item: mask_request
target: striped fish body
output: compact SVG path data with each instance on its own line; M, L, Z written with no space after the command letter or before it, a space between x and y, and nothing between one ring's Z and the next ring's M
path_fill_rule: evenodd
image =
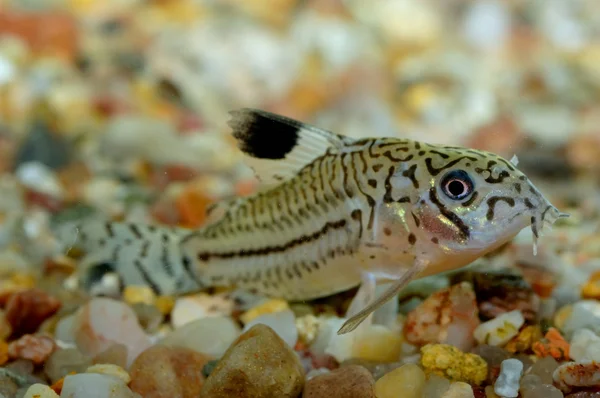
M365 173L372 174L371 152L378 140L366 140L341 151L331 149L298 172L295 176L274 188L233 204L219 221L183 238L184 251L196 264L199 282L205 285L235 285L258 290L267 294L292 300L301 300L323 297L359 285L362 273L368 270L380 248L374 240L376 209L381 202L376 199L384 197L375 186L363 186L362 181ZM403 249L404 264L412 262L408 239L399 238L396 246ZM383 169L381 189L385 191ZM392 195L390 187L386 195Z

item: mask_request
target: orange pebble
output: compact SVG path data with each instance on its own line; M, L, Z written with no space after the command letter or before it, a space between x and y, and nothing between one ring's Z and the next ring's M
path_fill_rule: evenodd
M0 365L2 365L6 363L9 359L8 350L8 345L6 341L0 340Z
M181 217L181 222L183 227L194 228L200 226L205 221L206 215L206 208L211 202L211 200L194 188L186 189L176 200L176 205Z
M551 356L557 360L567 360L569 357L569 351L570 345L562 336L556 328L550 328L542 340L533 343L532 348L533 352L539 357Z

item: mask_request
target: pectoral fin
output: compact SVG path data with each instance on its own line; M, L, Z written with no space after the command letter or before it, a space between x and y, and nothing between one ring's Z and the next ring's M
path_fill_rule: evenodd
M428 262L417 260L414 265L395 282L379 297L375 301L368 305L361 311L347 320L337 332L338 335L344 334L354 330L371 314L391 299L397 296L402 289L427 267Z

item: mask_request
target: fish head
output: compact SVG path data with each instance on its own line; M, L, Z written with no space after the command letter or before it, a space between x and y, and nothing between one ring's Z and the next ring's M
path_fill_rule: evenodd
M537 239L546 230L550 229L557 219L568 215L560 212L533 184L526 175L516 168L516 160L509 161L493 153L464 148L440 146L435 149L436 155L424 158L425 167L421 167L421 177L427 181L420 193L417 209L421 222L420 229L427 239L436 243L448 255L471 260L495 249L509 241L524 228L530 227L534 237L534 253L537 253Z

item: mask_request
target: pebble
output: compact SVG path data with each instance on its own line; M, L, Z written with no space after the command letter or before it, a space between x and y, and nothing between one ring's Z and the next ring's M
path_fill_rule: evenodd
M500 373L494 385L494 389L495 393L503 397L516 398L519 392L519 383L523 369L523 363L516 359L506 359L501 364Z
M134 303L131 307L134 311L141 326L147 333L155 333L159 328L163 320L163 314L153 305L142 303Z
M9 345L5 341L1 340L0 341L0 365L2 365L6 363L9 359L9 355L8 351Z
M534 343L542 338L542 334L541 329L539 325L530 325L523 328L519 333L519 334L509 341L505 346L506 350L512 353L523 352L527 352L531 348Z
M276 332L290 347L294 347L298 340L298 330L296 326L294 313L289 308L284 310L260 315L252 319L252 320L245 324L243 331L244 332L248 330L253 326L260 323L268 326Z
M119 378L112 376L93 373L81 373L83 374L71 375L65 377L61 393L61 397L76 398L140 398L140 396L129 389L125 383Z
M217 317L228 316L233 312L234 304L232 300L219 296L212 296L201 292L200 294L188 296L177 299L171 312L171 323L174 328L179 328L193 321L209 317Z
M352 357L372 361L383 363L397 361L401 355L403 339L399 333L393 331L382 325L373 324L366 327L360 335L356 336L352 349Z
M504 313L516 310L520 310L525 319L529 321L533 321L539 308L540 302L532 287L525 279L524 276L513 271L503 270L489 270L485 272L468 272L466 277L472 280L479 307L479 314L483 320L487 320L495 318Z
M331 397L342 398L375 398L375 382L370 372L362 366L354 365L350 365L327 373L318 375L309 379L307 374L307 381L304 388L302 398L327 398Z
M46 385L42 384L34 384L28 388L23 398L59 398L59 396L53 389Z
M426 378L424 371L417 364L406 364L386 374L375 383L375 393L378 398L396 398L400 396L404 398L421 398L425 386Z
M146 286L129 285L124 288L123 294L123 300L129 304L132 305L137 303L141 303L145 304L150 305L154 304L156 300L156 296L152 289Z
M569 391L574 387L594 387L600 385L600 364L595 362L587 361L583 362L569 362L561 364L553 373L553 378L555 385L559 387L564 393Z
M83 354L76 348L67 348L54 351L46 361L44 365L44 373L53 384L71 372L80 373L84 372L91 364L91 359Z
M449 345L437 344L428 344L421 348L422 357L421 362L427 373L432 372L447 377L453 381L462 381L479 385L487 378L488 366L483 358L475 354L462 352L455 347Z
M157 297L154 304L159 311L164 315L168 315L171 314L172 310L173 309L175 304L175 300L173 297L169 296L160 296L158 297Z
M534 343L532 346L532 351L539 357L551 356L558 360L565 360L569 358L570 350L569 343L564 339L556 328L550 327L543 339Z
M6 318L6 313L4 310L0 310L0 340L6 340L12 333L12 327L8 320Z
M151 344L149 338L142 329L133 310L125 304L119 301L107 298L94 298L87 303L78 314L74 322L75 339L78 347L85 355L94 356L105 350L115 343L121 343L128 347L127 365L131 364L135 358Z
M289 305L287 301L283 300L275 299L271 299L263 302L245 312L240 316L240 320L245 324L249 323L251 321L255 318L261 315L273 313L289 309Z
M30 128L25 140L23 141L14 161L16 166L30 162L38 162L52 169L57 169L67 165L70 161L71 157L71 147L62 136L51 131L47 122L43 121L35 121Z
M298 356L272 329L265 325L257 324L240 336L225 353L218 364L206 380L200 396L202 398L209 397L214 398L235 396L241 398L247 397L260 398L272 397L295 398L301 393L304 383L304 371Z
M15 175L22 184L32 190L57 198L61 198L64 192L63 188L55 173L49 168L43 164L38 162L27 162L20 165L15 172Z
M480 324L476 299L471 283L467 282L461 282L450 287L439 291L431 295L416 308L408 314L403 331L407 342L417 345L423 345L429 343L444 343L453 345L464 351L470 350L473 345L473 331Z
M15 396L19 387L17 383L10 377L6 375L0 375L0 396L10 397Z
M483 323L476 328L473 334L479 344L487 344L496 346L500 346L507 343L518 334L521 327L524 324L525 320L520 310L515 310L500 315L492 320Z
M43 335L24 335L19 339L10 343L8 347L8 353L11 358L18 358L31 360L33 362L38 365L44 363L56 348L56 343L51 337Z
M198 397L204 381L202 369L211 358L186 348L174 347L154 346L141 353L131 366L129 374L131 378L130 389L145 397L150 396L156 398L185 397Z
M600 336L588 329L581 329L574 332L570 345L570 357L576 361L592 360L600 363Z
M302 316L298 316L297 312L295 311L297 317L295 321L296 326L298 333L298 337L301 342L307 345L311 345L314 341L318 333L319 328L320 324L319 319L315 316L311 314L307 314Z
M449 389L451 382L447 379L438 375L432 373L428 375L423 391L423 398L439 398Z
M572 306L565 309L562 308L557 312L556 317L563 316L564 320L556 323L566 338L570 338L575 331L586 328L591 330L597 333L600 332L600 302L595 300L584 300L574 303Z
M196 320L189 323L167 334L159 343L168 346L178 346L188 348L200 353L215 357L221 357L240 334L240 328L230 317L210 317Z
M13 330L14 334L19 335L30 333L35 333L41 324L60 309L61 303L58 299L38 289L28 289L11 294L5 306L5 315Z
M130 375L122 368L118 366L111 364L96 364L89 367L85 370L85 373L95 373L107 375L114 376L122 380L127 385L131 380Z
M111 364L119 366L123 368L127 367L128 350L126 345L117 343L112 345L92 358L92 363L97 364Z
M542 384L553 384L553 375L554 371L558 368L559 364L553 357L549 356L542 358L538 359L528 370L528 374L534 375L538 376Z
M521 390L522 398L563 398L564 396L561 391L552 385L546 384L540 384Z
M440 398L474 398L474 394L473 389L470 385L464 382L452 382L448 390Z

